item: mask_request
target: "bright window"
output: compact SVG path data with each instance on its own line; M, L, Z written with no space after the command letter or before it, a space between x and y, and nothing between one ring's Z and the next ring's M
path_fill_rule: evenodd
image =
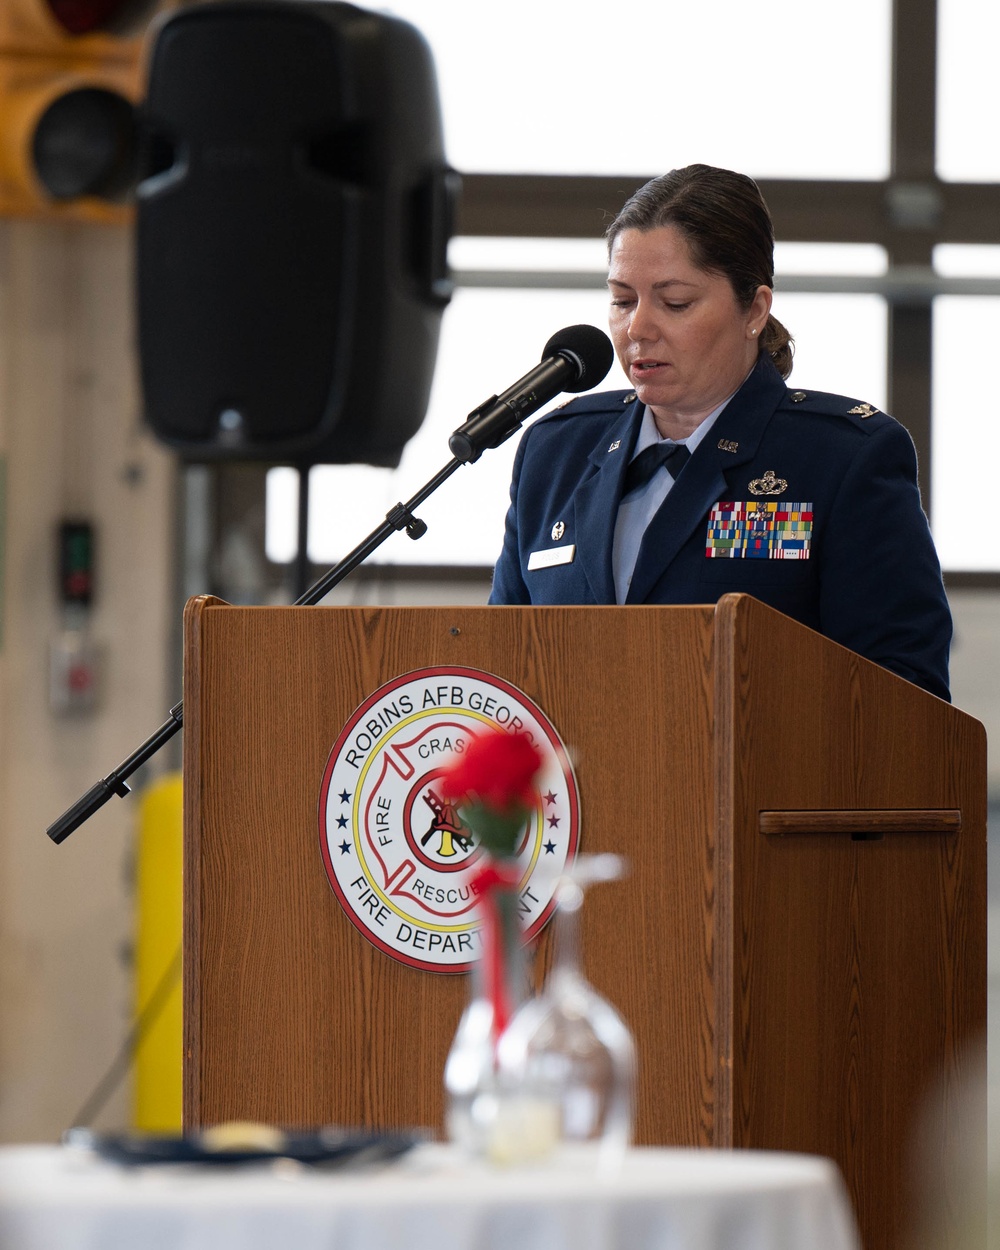
M933 249L933 262L934 270L943 277L969 278L1000 278L1000 244L982 245L940 244Z
M453 0L393 0L383 8L415 25L429 41L437 67L449 161L459 170L559 174L653 173L699 161L770 177L879 179L887 175L889 158L890 0L841 0L836 6L774 0L764 9L743 0L715 0L710 4L665 3L661 0L626 0L606 10L551 0L507 0L503 5L460 4Z
M942 565L952 571L1000 570L993 511L995 466L1000 455L1000 416L993 373L1000 333L1000 297L939 296L934 301L932 420L933 507L932 525Z
M452 458L447 438L489 396L503 391L538 363L547 340L562 327L585 322L605 326L607 297L604 291L459 289L446 313L428 415L395 471L358 466L323 466L313 469L310 484L309 556L320 565L337 562L372 531L395 503L407 500ZM512 461L518 440L517 433L498 449L485 452L475 464L462 466L418 511L429 532L416 543L401 533L392 536L373 560L393 564L492 565L500 551ZM293 557L294 512L268 527L268 558ZM606 389L628 385L616 364L603 385Z
M805 389L828 391L863 400L883 409L886 404L887 382L887 307L884 299L878 295L783 293L779 290L775 297L773 311L791 332L795 341L795 353L790 384Z
M1000 6L980 0L938 0L937 173L943 179L968 182L1000 181L1000 146L995 141L995 120L1000 114L1000 77L997 73L997 49L1000 44Z
M992 364L1000 331L1000 296L941 295L934 300L933 340L932 441L933 496L932 525L943 566L954 571L995 571L1000 569L1000 556L992 539L993 522L991 514L992 484L990 469L1000 448L1000 420L993 394ZM1000 245L938 245L934 250L934 269L945 278L1000 278Z
M1000 414L996 400L993 364L1000 339L1000 296L941 295L934 300L933 319L932 457L933 479L932 527L943 566L954 571L1000 571L1000 556L994 538L995 524L991 509L994 493L992 468L1000 454ZM934 252L935 269L944 277L1000 278L1000 246L939 245Z
M498 272L563 269L575 278L589 274L591 289L460 288L446 313L428 415L395 471L358 466L323 466L313 469L310 484L309 556L321 566L336 563L378 526L394 503L408 500L451 459L447 438L484 399L507 388L536 364L548 339L562 327L584 322L605 328L607 319L602 243L557 241L554 247L539 247L543 240L457 240L451 257L458 269ZM877 295L782 293L779 278L774 311L797 339L793 384L854 396L884 407L886 386L886 306ZM401 533L393 535L373 558L374 563L490 566L500 552L512 462L519 435L515 434L500 448L485 452L477 463L461 467L418 511L429 532L416 543ZM878 272L885 262L882 249L784 244L777 255L790 272L821 274ZM267 554L271 560L290 561L295 555L296 478L292 470L276 470L269 476ZM616 363L601 389L625 388L628 384ZM847 350L844 344L863 345L863 350Z

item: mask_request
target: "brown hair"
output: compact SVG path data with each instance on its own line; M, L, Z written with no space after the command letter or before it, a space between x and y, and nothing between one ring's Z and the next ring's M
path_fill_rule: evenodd
M729 281L739 305L748 309L759 286L773 287L773 228L769 212L755 181L744 174L700 164L673 170L644 184L627 201L606 231L609 254L619 233L629 229L645 231L669 225L681 230L687 240L694 263L704 271L723 274ZM787 378L792 370L793 342L788 330L771 314L759 338L760 350L768 352L782 376Z

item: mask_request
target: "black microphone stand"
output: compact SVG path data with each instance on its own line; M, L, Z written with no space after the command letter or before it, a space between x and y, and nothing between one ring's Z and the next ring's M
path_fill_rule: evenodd
M497 404L496 394L471 413L464 425L454 432L448 442L454 457L406 503L399 503L386 514L386 519L368 537L299 597L291 606L313 606L375 551L394 532L404 529L411 539L418 540L427 530L426 524L415 516L414 511L463 464L475 462L485 449L498 446L520 427L524 414L502 404L503 411L490 413L492 420L484 426L481 422L468 429L473 420ZM61 843L116 794L123 797L130 793L128 778L157 752L183 727L183 704L182 700L170 708L167 721L116 768L87 791L45 831L54 843Z

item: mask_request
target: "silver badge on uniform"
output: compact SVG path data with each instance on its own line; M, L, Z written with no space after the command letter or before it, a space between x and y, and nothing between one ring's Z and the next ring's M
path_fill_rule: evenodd
M553 541L558 541L562 539L565 533L566 528L563 521L558 521L552 526L551 533L551 537Z
M783 479L777 478L773 470L767 470L762 477L751 481L748 487L750 493L756 496L769 495L781 495L788 487L788 482Z

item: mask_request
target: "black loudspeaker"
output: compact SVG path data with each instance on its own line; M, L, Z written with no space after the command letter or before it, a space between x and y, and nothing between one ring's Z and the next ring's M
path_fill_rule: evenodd
M161 24L152 45L142 124L142 171L137 191L137 269L139 350L146 419L158 437L193 460L237 459L394 466L426 414L443 310L451 295L445 256L459 178L445 163L435 72L428 45L412 25L333 0L225 0L184 9Z

